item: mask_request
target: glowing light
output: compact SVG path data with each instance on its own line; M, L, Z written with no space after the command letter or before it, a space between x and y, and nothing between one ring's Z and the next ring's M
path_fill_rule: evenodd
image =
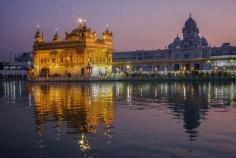
M83 24L86 23L86 19L80 18L78 20L79 24Z
M78 19L79 23L82 23L84 21L82 20L84 19L80 18Z
M89 144L88 140L83 133L81 137L79 140L78 144L79 144L82 151L87 151L91 149L90 145Z

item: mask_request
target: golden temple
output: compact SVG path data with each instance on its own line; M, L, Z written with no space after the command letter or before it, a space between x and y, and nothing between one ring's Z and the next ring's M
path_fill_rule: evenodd
M40 33L39 26L35 35L35 39L33 49L33 60L34 66L30 74L31 78L48 77L78 77L83 76L87 77L94 76L108 76L112 71L112 32L110 32L107 25L106 31L102 33L102 38L100 39L97 38L96 32L92 31L86 24L85 19L79 19L79 23L78 27L68 34L66 31L64 40L61 40L59 36L57 30L51 42L45 42L43 33Z

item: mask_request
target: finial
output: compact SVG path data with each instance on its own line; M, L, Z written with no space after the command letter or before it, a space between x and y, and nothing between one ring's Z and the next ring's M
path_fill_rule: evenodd
M106 30L109 31L109 24L106 24Z
M39 30L40 26L38 24L37 26L37 30L39 33Z
M192 18L192 15L190 11L190 18Z
M84 21L83 20L82 18L79 18L78 21L80 24Z
M85 26L86 24L86 19L80 17L78 20L80 26Z

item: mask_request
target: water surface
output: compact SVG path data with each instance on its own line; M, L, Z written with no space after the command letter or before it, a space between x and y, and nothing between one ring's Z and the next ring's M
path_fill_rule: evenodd
M216 158L236 158L236 83L213 83L143 82L125 83L127 82L107 83L45 83L35 84L22 81L5 81L0 83L0 123L1 127L0 136L0 157L7 158L19 157L30 158L34 157L39 158L63 157L72 158L78 157L99 158L110 157L114 158L127 157L145 158L148 157L177 158L190 157L197 158L201 157Z

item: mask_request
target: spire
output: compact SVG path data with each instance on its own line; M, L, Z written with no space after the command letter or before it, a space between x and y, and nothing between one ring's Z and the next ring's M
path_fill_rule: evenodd
M41 26L37 25L37 32L41 32L39 31L40 27Z
M55 31L55 35L58 35L58 29L56 27Z
M37 29L37 30L35 34L35 42L43 42L43 33L41 33L39 28L40 28L38 24Z
M106 24L106 30L107 31L103 32L103 40L107 42L111 42L112 40L112 32L109 31L109 26L110 25Z
M56 27L55 31L56 29L55 34L53 40L53 42L57 42L61 40L60 39L58 33L58 29Z
M106 31L102 34L112 36L112 32L109 31L109 26L110 25L106 24Z
M106 31L109 32L109 24L106 24Z
M192 18L192 15L190 11L190 18Z

